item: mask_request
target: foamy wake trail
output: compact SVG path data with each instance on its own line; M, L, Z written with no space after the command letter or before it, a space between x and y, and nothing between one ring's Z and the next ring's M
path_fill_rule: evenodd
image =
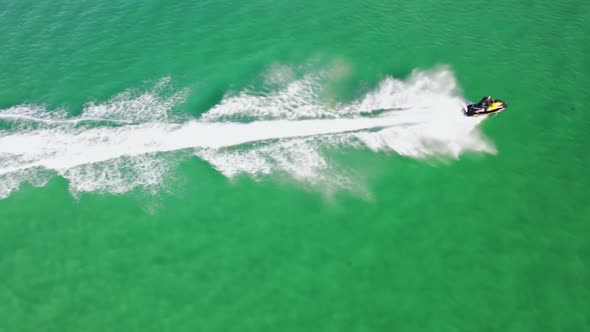
M415 71L406 81L387 77L377 88L356 102L330 107L322 106L317 80L310 76L289 83L280 91L259 95L243 93L228 96L199 119L182 120L170 117L171 110L183 102L186 92L165 93L166 81L159 82L150 92L127 91L102 104L89 103L79 117L71 118L64 111L50 112L39 106L23 105L0 111L0 120L10 123L9 129L0 131L0 198L6 198L24 182L42 187L55 172L69 180L70 189L75 194L82 192L123 193L140 186L154 190L162 185L171 169L184 154L170 154L171 151L188 151L207 161L217 170L229 177L245 173L257 178L274 172L283 172L298 180L332 189L355 187L355 181L347 175L347 171L324 156L322 149L348 147L395 151L402 155L419 158L435 155L459 156L464 151L494 152L494 147L483 138L476 128L482 119L464 117L459 110L466 104L457 92L457 85L452 73L446 67L429 72ZM235 119L250 119L248 123L235 122Z

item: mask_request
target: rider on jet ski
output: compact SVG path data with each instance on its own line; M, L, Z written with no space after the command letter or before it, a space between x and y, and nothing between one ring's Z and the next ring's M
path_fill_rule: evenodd
M467 105L466 109L464 109L465 116L475 116L496 113L503 111L507 106L507 104L500 100L495 99L495 100L490 97L491 96L487 96L482 98L482 99L479 103Z
M490 96L485 96L487 97L483 97L481 101L477 105L487 110L491 105L493 101Z

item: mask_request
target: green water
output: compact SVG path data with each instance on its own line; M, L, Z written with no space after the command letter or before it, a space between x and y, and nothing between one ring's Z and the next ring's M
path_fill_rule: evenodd
M478 126L497 153L464 152L457 158L436 155L425 159L346 145L322 151L329 161L345 171L353 189L321 190L327 185L294 178L297 170L227 176L206 160L178 150L158 156L165 163L176 160L155 185L81 190L73 175L50 174L38 183L27 177L0 201L0 331L590 331L590 206L587 202L590 117L584 108L590 101L590 3L586 1L406 2L326 1L201 1L194 4L156 1L51 2L0 0L0 110L10 110L23 105L46 114L63 110L73 118L85 112L90 102L105 103L125 91L149 91L165 77L171 83L156 95L184 91L185 97L169 111L185 117L198 117L225 100L225 94L251 90L263 96L277 92L262 83L269 74L284 70L297 78L317 74L323 103L348 103L370 92L387 76L407 78L416 67L426 70L448 65L467 99L490 95L507 101L510 109ZM0 136L29 131L16 121L0 119ZM1 178L6 184L17 176L9 174ZM92 178L92 186L110 179ZM134 176L120 175L125 184Z

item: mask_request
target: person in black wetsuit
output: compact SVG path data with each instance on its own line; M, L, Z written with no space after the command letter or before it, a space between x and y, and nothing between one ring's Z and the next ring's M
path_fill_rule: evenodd
M485 96L487 97L483 97L483 99L479 102L479 106L487 110L491 105L493 101L492 100L490 96Z

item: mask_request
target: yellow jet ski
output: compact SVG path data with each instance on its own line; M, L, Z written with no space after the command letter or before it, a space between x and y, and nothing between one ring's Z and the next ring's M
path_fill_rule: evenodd
M494 113L498 113L506 109L508 105L504 102L500 100L496 99L492 99L488 96L483 98L480 102L476 104L472 104L468 105L466 109L464 109L464 114L467 116L477 116L490 114Z

